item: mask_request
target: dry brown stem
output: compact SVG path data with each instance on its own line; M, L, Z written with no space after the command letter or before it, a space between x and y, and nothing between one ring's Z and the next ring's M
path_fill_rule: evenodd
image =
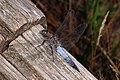
M106 50L100 45L100 41L102 34L103 29L104 30L106 20L109 14L109 10L107 13L108 14L106 14L104 19L100 28L99 33L97 40L96 46L98 46L103 53L110 63L111 65L110 66L112 70L116 73L116 77L118 80L118 78L120 74L120 72L114 63L107 54L108 54Z

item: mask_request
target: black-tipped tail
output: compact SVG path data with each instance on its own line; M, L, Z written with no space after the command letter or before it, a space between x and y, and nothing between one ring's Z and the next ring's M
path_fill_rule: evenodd
M68 64L79 72L80 72L76 65L75 64L71 59L72 58L67 57L69 58L66 58L65 60Z

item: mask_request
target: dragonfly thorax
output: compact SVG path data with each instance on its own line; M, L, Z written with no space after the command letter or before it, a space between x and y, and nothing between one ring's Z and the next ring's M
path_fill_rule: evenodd
M48 30L45 29L45 30L40 31L40 33L44 38L45 41L50 45L54 45L56 48L58 44L57 38L52 35L54 34L50 34L48 31Z

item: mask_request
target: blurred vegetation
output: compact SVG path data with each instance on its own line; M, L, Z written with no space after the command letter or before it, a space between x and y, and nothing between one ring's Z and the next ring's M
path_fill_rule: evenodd
M32 2L36 4L36 6L42 10L45 14L47 18L48 24L49 28L48 26L49 31L54 33L56 29L58 29L64 19L66 15L69 11L73 10L74 12L75 13L73 18L75 19L74 23L75 26L84 22L85 22L89 25L83 36L82 36L78 42L75 47L74 47L70 50L71 54L91 72L94 76L100 80L119 80L120 78L120 1L118 0L32 0ZM97 49L96 44L96 43L98 36L99 30L102 24L103 19L107 12L108 11L110 11L110 13L105 24L104 30L102 32L102 37L100 43L101 47L103 48L102 50L98 47ZM107 53L105 54L104 55L104 50Z

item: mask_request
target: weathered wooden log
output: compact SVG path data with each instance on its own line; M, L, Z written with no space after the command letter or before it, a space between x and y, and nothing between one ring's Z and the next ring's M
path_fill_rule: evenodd
M55 61L53 63L51 56L51 50L47 44L39 46L43 41L43 37L38 33L43 29L45 29L42 27L46 27L46 20L45 16L33 3L28 0L0 0L0 54L0 80L45 80L43 79L50 80L98 80L89 72L68 53L68 54L73 60L77 65L80 71L80 72L77 71L68 65L60 55L54 50Z

